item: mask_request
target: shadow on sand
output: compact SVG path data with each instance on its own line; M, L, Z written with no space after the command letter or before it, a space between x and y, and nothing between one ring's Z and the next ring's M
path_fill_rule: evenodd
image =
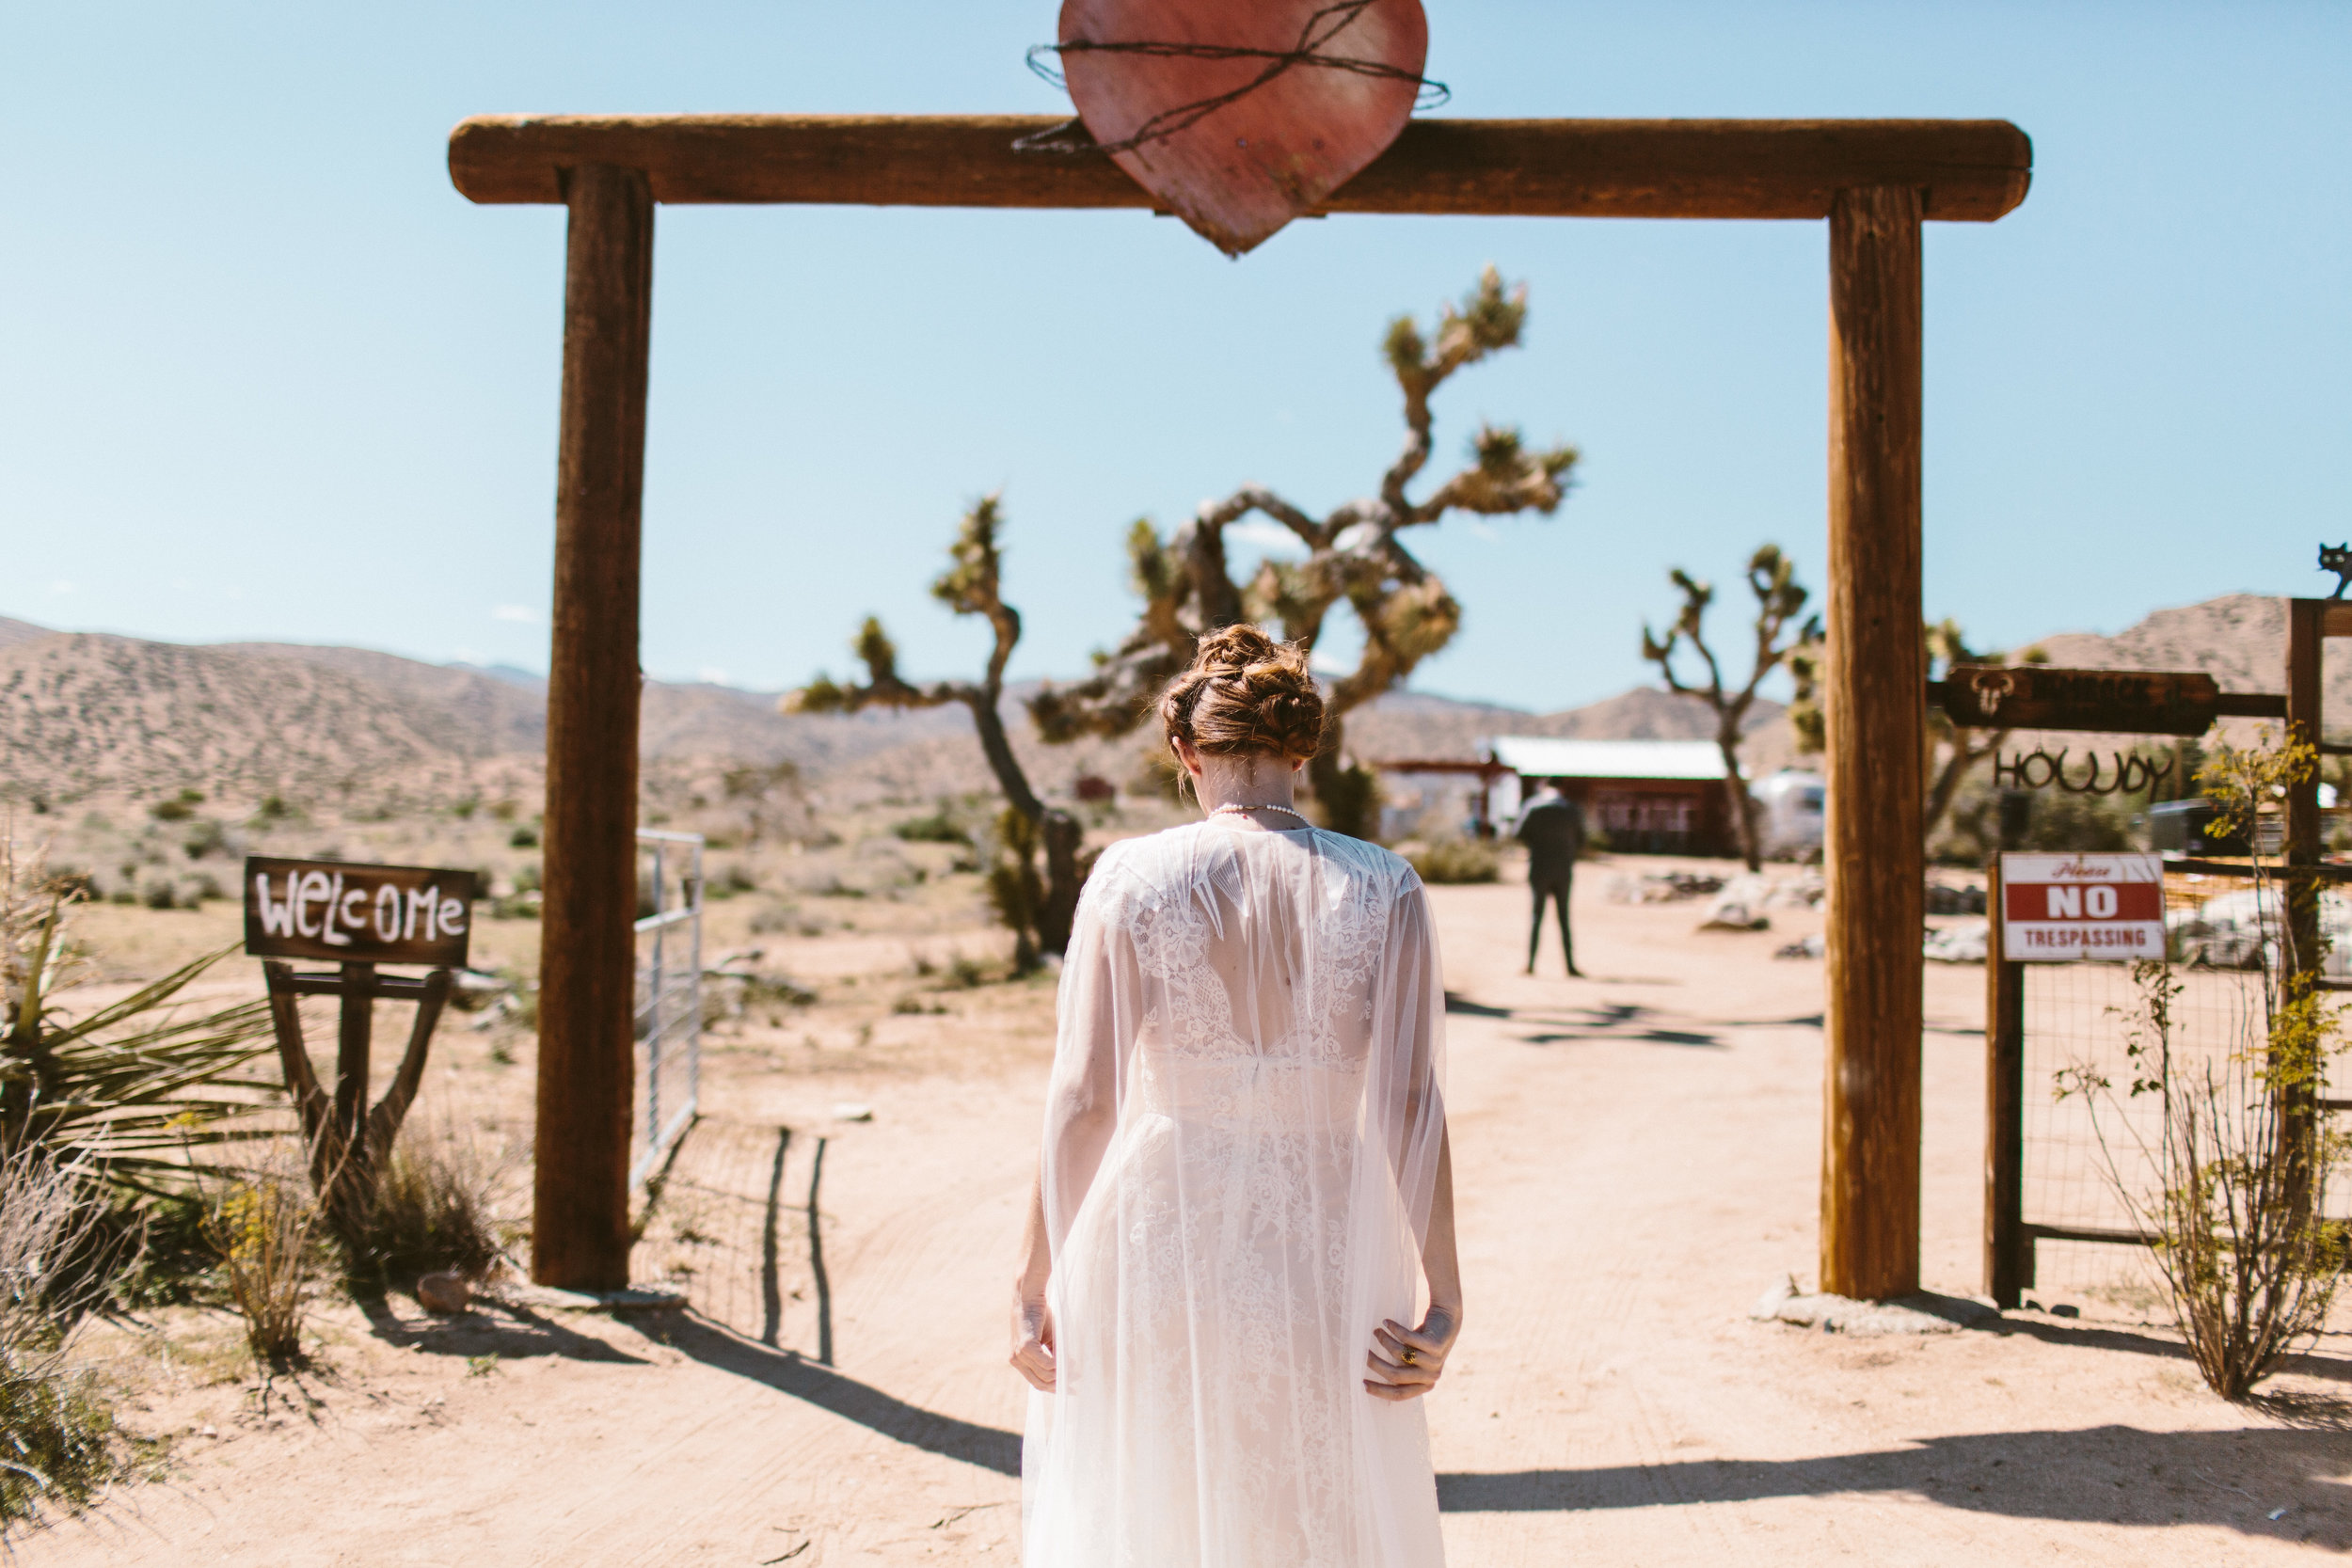
M1572 1512L1846 1494L1910 1493L1955 1509L2026 1518L2156 1526L2190 1521L2293 1540L2352 1544L2352 1486L2337 1479L2344 1467L2343 1406L2330 1403L2327 1416L2272 1411L2292 1428L2168 1433L2120 1426L1938 1436L1907 1448L1788 1461L1687 1461L1664 1465L1438 1475L1439 1506L1447 1513ZM672 1320L670 1342L690 1356L808 1402L898 1442L1012 1478L1020 1474L1020 1434L925 1410L787 1351L773 1350L688 1315ZM2097 1484L2053 1481L2062 1455L2070 1477L2082 1477L2082 1460L2103 1461L2112 1475Z
M683 1354L708 1366L760 1383L894 1440L1009 1477L1020 1475L1022 1437L1017 1433L924 1410L789 1351L772 1349L690 1314L675 1314L666 1324L670 1343Z
M2266 1429L2170 1433L2110 1426L2082 1430L1966 1434L1924 1439L1915 1447L1792 1461L1687 1461L1653 1465L1440 1475L1440 1505L1448 1512L1549 1512L1635 1508L1843 1494L1908 1493L1963 1511L2057 1521L2155 1526L2193 1521L2256 1534L2342 1544L2352 1542L2352 1486L2344 1482L2344 1438L2328 1431ZM2085 1479L2085 1458L2110 1473L2093 1481Z
M1631 1004L1610 1004L1582 1007L1511 1008L1474 1002L1456 992L1445 992L1445 1009L1449 1014L1551 1026L1547 1031L1515 1037L1526 1044L1546 1045L1588 1040L1630 1041L1721 1049L1722 1040L1712 1033L1664 1028L1654 1023L1638 1027L1661 1016L1653 1009Z
M424 1354L474 1357L491 1354L506 1361L550 1355L575 1360L643 1365L645 1361L598 1338L579 1333L555 1319L520 1305L487 1295L476 1298L475 1306L460 1315L416 1323L402 1321L381 1294L355 1292L355 1298L377 1338L396 1348L417 1347Z

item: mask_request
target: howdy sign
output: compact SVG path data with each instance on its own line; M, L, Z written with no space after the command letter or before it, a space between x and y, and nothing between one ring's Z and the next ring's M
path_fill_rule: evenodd
M1955 665L1942 684L1942 707L1955 725L1971 728L2080 730L2122 734L2202 735L2217 716L2220 693L2215 677L2200 673L2060 669L2035 665L2002 666Z
M2013 961L2163 958L2167 954L2161 861L2149 854L2051 854L2005 852L2000 856L2002 942L2004 958Z
M315 958L352 963L384 963L458 967L467 961L475 876L472 871L249 857L245 865L246 953L259 957Z

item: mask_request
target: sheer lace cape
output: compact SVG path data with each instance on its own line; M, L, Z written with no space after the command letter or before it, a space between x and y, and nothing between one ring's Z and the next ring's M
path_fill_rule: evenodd
M1361 1388L1375 1323L1418 1321L1420 1264L1439 1148L1443 998L1426 896L1409 865L1377 847L1316 830L1263 833L1212 821L1112 846L1089 878L1061 978L1057 1053L1044 1128L1042 1190L1052 1253L1058 1386L1033 1399L1025 1467L1029 1566L1423 1568L1438 1561L1436 1501L1420 1404L1376 1401Z

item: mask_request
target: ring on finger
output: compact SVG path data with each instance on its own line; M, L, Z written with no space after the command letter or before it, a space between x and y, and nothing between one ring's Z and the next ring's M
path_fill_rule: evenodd
M1408 1345L1401 1348L1400 1354L1400 1360L1403 1365L1410 1366L1416 1364L1416 1354L1413 1348Z

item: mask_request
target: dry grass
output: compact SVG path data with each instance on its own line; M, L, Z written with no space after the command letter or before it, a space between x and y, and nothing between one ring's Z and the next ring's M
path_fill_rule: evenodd
M120 1256L98 1238L103 1206L83 1168L62 1165L29 1148L0 1161L0 1535L48 1512L76 1512L131 1469L131 1446L119 1431L96 1377L71 1358L76 1331L104 1290Z
M346 1263L354 1275L388 1279L447 1270L478 1284L497 1273L508 1247L528 1232L510 1213L519 1162L506 1146L489 1144L450 1117L411 1121L381 1166L369 1208Z

